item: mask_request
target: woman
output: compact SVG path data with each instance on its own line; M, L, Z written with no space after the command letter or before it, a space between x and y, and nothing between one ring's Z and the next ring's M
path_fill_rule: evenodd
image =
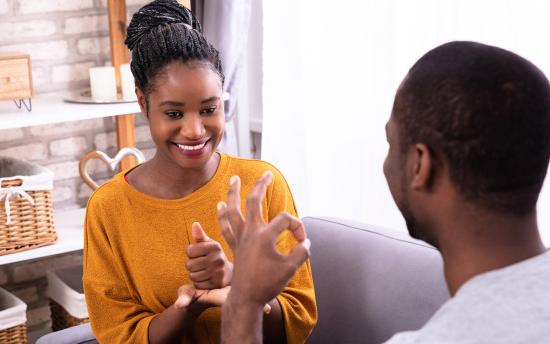
M240 176L242 194L247 195L263 173L269 169L273 174L273 182L267 192L262 212L268 221L283 210L296 215L295 205L287 183L278 170L266 162L237 158L215 151L223 135L225 122L222 95L224 78L218 51L203 37L199 23L190 11L173 0L157 0L141 8L133 17L129 27L126 43L132 51L131 67L136 81L136 92L142 112L146 115L157 151L152 159L132 169L122 172L96 190L88 202L85 227L84 268L84 289L92 327L99 341L107 343L158 343L175 342L204 343L219 342L220 328L220 310L231 284L232 252L222 237L216 217L216 204L225 198L231 176ZM316 308L309 262L302 266L284 291L266 306L269 311L264 320L264 337L267 342L303 343L316 323ZM283 233L276 244L283 253L296 244L288 233Z

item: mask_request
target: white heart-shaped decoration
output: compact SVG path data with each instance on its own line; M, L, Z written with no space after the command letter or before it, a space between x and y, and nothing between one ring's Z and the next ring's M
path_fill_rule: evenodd
M114 171L122 159L127 156L131 155L135 157L138 163L142 163L145 161L145 157L141 151L136 148L124 147L118 152L114 158L109 157L107 154L101 151L95 151L88 153L80 159L79 166L79 171L81 177L88 186L94 190L98 188L98 185L89 175L86 168L87 162L93 159L97 159L101 160L107 164L112 171Z

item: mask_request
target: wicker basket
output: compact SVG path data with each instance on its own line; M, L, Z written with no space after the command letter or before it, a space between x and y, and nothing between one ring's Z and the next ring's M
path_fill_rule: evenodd
M64 329L68 327L79 325L89 321L87 309L83 292L82 281L82 266L66 268L47 272L48 284L48 295L50 299L50 305L52 324L52 330L56 331Z
M0 288L0 343L5 344L28 344L26 322L26 304L18 298L5 290Z
M53 173L43 167L23 161L6 157L0 157L0 205L0 255L22 251L54 243L57 238L54 226L51 193L53 181Z

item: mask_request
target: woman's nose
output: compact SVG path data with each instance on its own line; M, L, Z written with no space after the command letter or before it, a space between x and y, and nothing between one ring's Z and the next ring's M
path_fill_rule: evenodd
M184 116L181 130L181 134L188 139L198 139L204 137L205 129L200 115L188 115Z

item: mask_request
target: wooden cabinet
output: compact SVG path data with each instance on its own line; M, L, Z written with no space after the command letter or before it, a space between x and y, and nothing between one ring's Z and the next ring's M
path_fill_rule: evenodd
M6 53L0 53L0 100L5 100L28 99L32 97L33 93L30 56L28 54Z

